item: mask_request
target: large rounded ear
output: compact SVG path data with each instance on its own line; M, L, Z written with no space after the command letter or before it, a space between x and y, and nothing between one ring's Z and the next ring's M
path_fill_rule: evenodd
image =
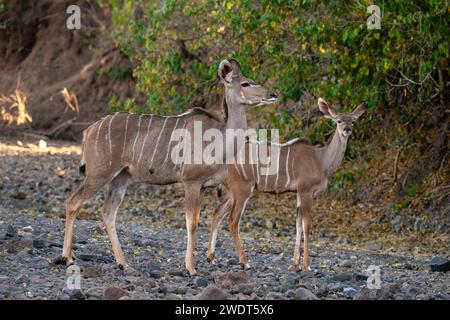
M366 102L362 102L352 113L353 117L356 119L360 117L366 110L367 106L367 104Z
M325 100L319 97L318 102L318 106L320 110L324 115L327 118L334 118L336 115L336 113L329 105Z
M233 68L231 63L227 60L222 60L219 66L218 71L218 75L221 81L225 83L230 83L232 79L233 73Z
M241 68L239 62L234 59L230 59L230 62L232 66L233 72L233 77L237 77L241 75Z

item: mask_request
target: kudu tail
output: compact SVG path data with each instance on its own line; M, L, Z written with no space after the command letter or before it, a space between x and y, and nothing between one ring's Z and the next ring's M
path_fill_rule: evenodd
M221 184L217 186L216 189L217 195L220 200L222 198L223 188L223 184Z
M80 164L79 169L79 173L84 176L86 175L86 165L84 156L85 142L87 134L87 129L83 131L82 142L82 150Z

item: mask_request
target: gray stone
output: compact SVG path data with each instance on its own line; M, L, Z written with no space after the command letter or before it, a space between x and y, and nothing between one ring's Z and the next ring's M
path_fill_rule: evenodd
M368 300L372 298L370 292L371 291L367 288L361 288L355 295L353 298L353 300Z
M374 243L372 244L368 244L364 246L364 249L373 251L377 251L382 249L384 247L380 244Z
M400 286L397 284L386 284L388 285L383 285L382 288L377 291L377 298L382 300L386 300L390 298L395 294L400 292L401 290Z
M29 283L30 280L29 279L26 275L22 274L21 274L15 278L15 283L18 284Z
M32 250L33 246L33 245L31 240L10 240L6 241L6 249L8 253L17 253L23 250Z
M17 228L16 228L12 225L8 225L6 230L5 239L8 238L13 238L17 237L18 233L17 232Z
M86 298L86 296L81 290L77 289L72 289L74 290L70 290L69 296L71 300L85 300Z
M252 284L239 284L234 286L233 287L231 291L233 292L231 293L241 293L245 295L249 295L253 293L254 291L254 285Z
M129 294L126 290L125 290L116 286L112 286L108 288L107 288L104 293L104 296L106 300L119 300L121 297L130 295Z
M343 292L346 297L354 299L353 298L356 296L357 292L354 288L350 287L347 287L343 289Z
M309 290L305 288L299 287L295 292L295 294L294 299L299 300L318 300L318 298Z
M225 274L218 275L214 277L214 282L219 286L225 288L229 288L234 285L248 283L250 278L246 272L241 270L241 271L225 273Z
M339 273L331 277L331 280L337 282L343 282L348 281L352 279L352 274L346 273Z
M353 261L349 259L347 259L342 261L341 261L339 265L342 267L346 267L349 268L353 266Z
M445 272L450 271L450 262L448 259L441 257L433 257L430 262L429 264L431 271L438 272Z
M40 249L45 247L45 241L41 239L34 239L33 242L33 247L37 249Z
M353 275L353 279L357 281L365 281L369 278L368 277L366 274L362 273L356 273L354 274Z
M215 285L211 284L204 288L201 293L196 296L197 301L198 300L228 300L230 296L227 292L221 289Z
M334 282L336 283L329 283L327 286L327 290L330 292L339 292L343 290L344 289L344 285L343 284L339 282Z
M83 277L86 278L96 278L102 275L102 268L98 266L88 266L83 269Z
M175 289L175 293L178 294L186 294L188 288L184 287L179 287Z
M265 300L286 300L286 299L281 293L275 292L270 292L265 296Z
M150 276L156 279L159 279L164 277L164 272L160 270L153 270L149 271Z
M206 280L205 278L200 276L201 277L197 277L197 280L196 278L195 283L196 287L206 287L208 284L207 278Z

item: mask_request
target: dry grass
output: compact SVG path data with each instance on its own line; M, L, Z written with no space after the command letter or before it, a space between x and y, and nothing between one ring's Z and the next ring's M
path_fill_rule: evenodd
M15 123L18 125L23 125L32 122L32 118L27 109L27 97L20 89L16 88L14 92L8 96L4 95L0 96L0 115L1 119L9 124Z

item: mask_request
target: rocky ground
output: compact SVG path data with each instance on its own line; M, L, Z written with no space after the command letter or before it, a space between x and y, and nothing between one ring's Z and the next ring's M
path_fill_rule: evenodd
M75 229L74 249L81 272L81 290L67 290L67 271L65 266L54 264L54 259L61 253L64 228L64 202L70 189L82 179L78 174L79 148L70 144L55 142L28 145L15 139L0 142L0 173L2 177L0 187L0 299L186 299L207 298L242 299L450 299L450 274L438 270L448 269L449 244L446 237L441 235L426 235L434 245L427 247L421 239L411 235L386 234L385 238L408 237L413 245L396 246L375 237L360 243L344 234L337 234L326 228L319 215L316 219L312 242L312 271L295 273L292 262L294 229L294 218L286 213L291 211L288 204L276 211L262 195L253 199L244 218L242 232L245 247L252 269L242 272L234 251L234 245L225 226L219 235L215 266L206 261L206 246L208 238L209 215L218 201L213 190L207 191L197 240L195 260L199 276L189 278L184 268L184 254L186 239L182 206L182 190L178 185L161 188L136 184L130 186L118 217L118 234L129 262L137 271L127 275L115 266L108 237L98 217L102 197L101 193L86 204L77 221ZM369 266L379 267L381 272L381 289L368 289L367 280ZM429 266L433 256L441 256L441 260L434 258L433 272ZM267 219L271 212L277 212L277 219ZM359 229L371 230L369 226L359 225ZM269 202L274 203L274 195Z

